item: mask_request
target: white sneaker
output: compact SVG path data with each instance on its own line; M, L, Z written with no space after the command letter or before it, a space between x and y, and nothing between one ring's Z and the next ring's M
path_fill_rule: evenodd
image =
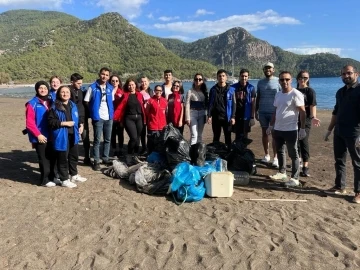
M279 165L277 157L276 159L275 157L272 163L272 167L279 168Z
M78 186L76 184L72 182L68 179L69 180L62 181L62 185L63 187L74 188Z
M270 175L270 177L269 175L270 179L275 180L280 180L285 181L287 180L287 176L286 173L282 173L278 172L274 175Z
M260 161L263 163L270 163L270 155L265 155L263 159Z
M77 182L75 181L79 182L83 182L87 181L87 178L81 177L78 173L77 175L71 176L70 177L72 182Z
M55 187L56 185L54 182L50 181L44 185L42 186L47 187Z
M58 178L54 178L53 182L57 185L61 185L62 183L60 179Z
M285 183L285 186L290 187L295 187L300 185L300 184L299 180L292 178L291 177L289 181Z

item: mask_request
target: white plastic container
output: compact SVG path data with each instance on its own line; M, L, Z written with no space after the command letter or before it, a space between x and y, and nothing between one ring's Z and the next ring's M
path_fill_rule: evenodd
M224 172L213 172L209 174L205 177L205 182L206 194L211 197L231 197L233 193L234 177L233 173L229 172L230 171L226 171Z

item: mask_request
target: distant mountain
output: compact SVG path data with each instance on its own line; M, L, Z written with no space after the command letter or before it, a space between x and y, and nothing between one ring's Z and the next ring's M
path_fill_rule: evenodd
M39 79L48 78L55 74L68 79L73 72L78 72L84 76L86 81L91 81L95 79L100 68L106 66L123 77L144 75L154 79L162 78L163 70L172 69L175 76L181 78L191 78L196 72L200 71L209 76L213 76L216 72L216 67L206 62L183 59L165 48L157 39L144 33L129 23L117 13L108 13L88 21L82 21L64 13L20 10L0 14L0 49L3 53L0 57L0 72L8 73L14 82L32 82Z
M31 83L40 79L47 79L53 75L58 75L68 80L69 76L74 72L78 72L84 76L85 81L89 82L95 79L100 68L106 66L116 73L120 74L123 79L131 75L137 77L145 75L152 79L161 79L163 70L172 69L175 77L182 79L191 78L197 72L202 72L205 76L215 78L217 69L223 66L231 72L233 62L235 77L242 66L250 69L252 78L263 76L261 68L265 62L272 61L276 66L277 71L286 69L295 73L300 69L308 69L312 76L337 76L342 65L353 64L360 68L360 63L352 59L344 59L332 54L320 54L304 56L288 52L256 38L241 28L233 28L222 34L187 43L178 40L157 38L144 33L134 26L117 13L107 13L91 20L82 20L64 13L58 12L26 10L17 10L0 13L0 83L12 80L18 83L23 82Z
M241 27L237 27L229 30L221 34L198 40L190 43L186 43L175 39L169 39L157 38L165 47L181 57L190 59L206 61L218 67L223 67L231 72L234 64L234 75L237 76L240 68L247 68L250 70L252 77L263 77L262 65L269 61L274 63L277 73L282 70L288 70L295 74L302 69L307 69L313 77L330 77L339 75L341 67L347 64L351 64L360 68L360 62L347 58L341 58L336 55L328 53L324 53L312 55L299 55L283 50L279 47L273 46L267 42L256 38Z

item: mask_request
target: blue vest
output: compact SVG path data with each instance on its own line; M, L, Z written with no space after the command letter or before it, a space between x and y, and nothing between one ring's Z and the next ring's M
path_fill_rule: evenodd
M235 88L227 84L226 97L226 108L227 120L230 122L232 114L235 109L234 107L233 109L233 101L235 90ZM210 109L212 108L215 97L216 87L216 85L215 85L210 89L209 98L209 108L208 115L211 116L211 114Z
M102 97L102 91L100 86L97 81L90 85L90 86L92 90L91 100L89 102L90 119L97 121L100 120L100 115L99 113L100 105ZM112 84L106 83L106 100L108 108L109 116L109 120L113 119L114 110L112 96L113 88Z
M48 97L51 101L52 99L52 102L55 102L56 98L56 91L51 88L49 92Z
M47 121L48 121L47 117L48 115L46 105L45 107L43 103L41 103L37 97L34 97L25 104L29 104L33 107L35 114L35 122L37 127L41 133L43 135L47 138L49 139L49 130ZM32 143L38 143L38 139L30 132L28 132L29 141Z
M248 120L251 118L252 108L252 99L251 95L252 91L256 88L253 85L248 82L247 81L246 88L246 99L244 105L245 106L244 111L244 120ZM236 89L234 90L237 91L240 83L236 83L230 86Z
M53 141L53 145L55 150L58 151L67 151L69 142L68 139L68 127L60 127L60 128L53 130L52 129ZM75 144L78 144L80 139L79 130L78 128L79 120L78 110L77 109L76 104L69 100L69 105L70 103L71 109L72 121L74 121L74 130ZM66 117L65 112L57 109L56 110L55 103L52 105L52 109L56 112L58 118L61 122L66 121Z

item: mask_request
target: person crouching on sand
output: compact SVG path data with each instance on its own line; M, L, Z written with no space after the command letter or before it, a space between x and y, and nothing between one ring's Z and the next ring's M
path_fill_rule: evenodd
M49 140L49 130L47 122L48 113L52 102L48 97L49 93L49 86L47 82L43 81L40 81L35 84L36 95L25 104L26 108L26 129L31 143L37 154L41 176L41 185L48 187L53 187L60 182L56 179L54 170L55 166L55 160L52 146Z
M78 143L80 138L79 127L79 117L77 107L70 99L70 89L66 86L61 86L56 93L56 101L52 106L48 118L48 123L51 130L52 130L53 144L56 153L58 174L61 181L61 185L65 187L72 188L76 187L75 181L81 182L85 182L87 179L79 175L77 170L78 156Z

